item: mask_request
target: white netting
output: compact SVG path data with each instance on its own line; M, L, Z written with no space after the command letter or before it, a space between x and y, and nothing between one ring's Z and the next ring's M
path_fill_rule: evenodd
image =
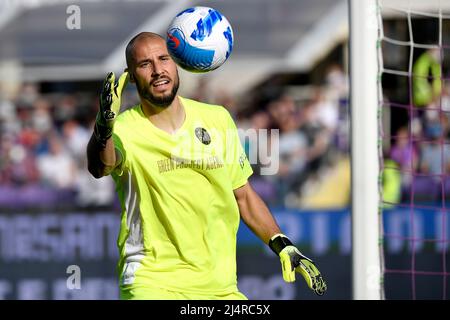
M382 238L380 242L382 251L382 273L386 299L448 299L447 288L450 284L450 273L447 266L450 262L448 251L449 207L447 203L450 199L450 69L450 1L391 1L378 1L379 31L378 47L379 51L380 168L380 183L382 219Z

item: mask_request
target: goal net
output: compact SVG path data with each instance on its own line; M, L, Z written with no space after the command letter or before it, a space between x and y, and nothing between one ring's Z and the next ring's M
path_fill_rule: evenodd
M356 1L351 1L350 29L351 49L350 61L353 91L352 96L352 135L358 135L363 131L371 149L364 156L358 155L365 150L355 144L364 144L353 136L352 158L355 167L365 162L364 170L353 168L353 234L354 298L362 299L449 299L448 289L450 285L450 256L448 252L450 217L450 1L390 0L360 1L366 5L355 9ZM363 16L360 28L368 33L359 40L367 51L358 50L358 38L356 10ZM360 204L362 195L362 191L372 194L373 198L369 204ZM373 186L374 178L364 171L378 171L378 190ZM370 100L375 96L378 102L376 115ZM365 55L364 64L357 64L357 55ZM367 206L372 205L373 201L378 201L377 212ZM377 163L371 162L377 149ZM355 92L360 85L363 92ZM355 189L364 184L370 184L370 188L365 186ZM354 124L363 118L363 124ZM368 73L365 78L357 72L361 73Z

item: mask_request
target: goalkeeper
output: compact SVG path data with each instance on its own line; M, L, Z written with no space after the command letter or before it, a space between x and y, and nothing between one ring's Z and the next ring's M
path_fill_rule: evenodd
M113 73L107 74L100 97L100 107L93 134L87 147L88 169L96 179L110 174L115 182L122 210L118 244L120 255L118 266L121 299L247 299L237 288L236 263L236 235L240 219L280 257L284 281L294 282L297 271L315 294L322 295L327 288L319 271L313 262L299 251L280 230L268 209L247 181L252 170L240 143L236 127L228 111L220 106L210 105L178 96L179 79L177 67L167 51L165 40L157 34L146 32L137 35L128 44L126 50L127 68L117 81ZM136 85L140 100L139 104L119 114L122 93L128 81Z

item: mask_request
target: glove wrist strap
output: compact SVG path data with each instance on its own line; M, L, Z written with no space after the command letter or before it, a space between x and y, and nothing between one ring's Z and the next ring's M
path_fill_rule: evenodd
M278 255L285 247L293 245L289 238L282 234L278 234L271 238L269 242L269 246L273 252L277 254Z
M97 122L96 121L94 128L94 136L97 142L98 143L104 148L106 147L106 143L108 139L112 136L112 129L108 127L102 125Z

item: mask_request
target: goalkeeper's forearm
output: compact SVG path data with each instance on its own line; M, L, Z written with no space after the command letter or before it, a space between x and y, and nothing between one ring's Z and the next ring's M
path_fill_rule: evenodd
M276 234L281 233L280 229L265 203L253 189L249 183L248 183L242 187L235 190L234 191L242 219L245 223L252 231L256 235L265 243L268 244L271 237Z
M119 159L117 157L112 136L106 140L105 146L102 146L97 140L94 135L92 135L87 147L88 171L96 178L100 178L109 174L117 165Z

